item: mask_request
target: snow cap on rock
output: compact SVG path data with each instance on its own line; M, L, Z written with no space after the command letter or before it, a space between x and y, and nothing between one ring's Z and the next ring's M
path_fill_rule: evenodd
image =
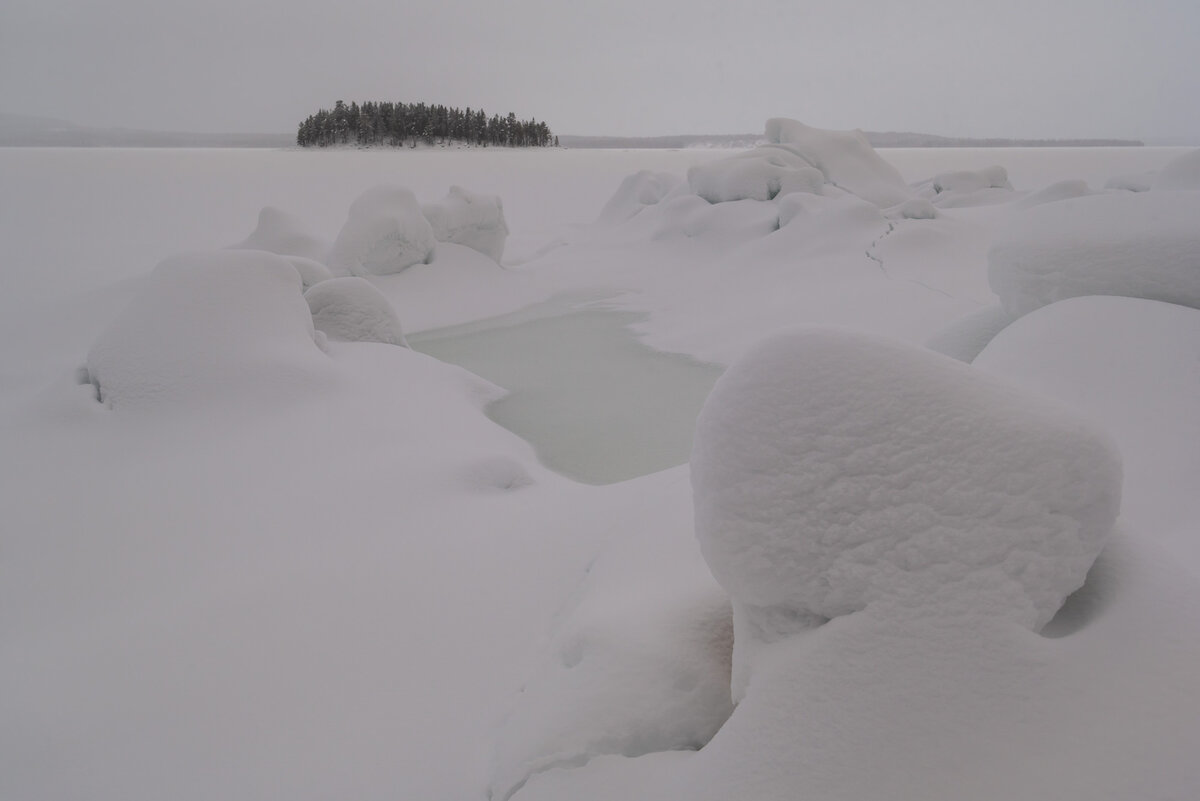
M423 214L412 191L396 185L379 185L363 193L351 204L348 217L332 247L329 259L330 266L343 274L364 275L383 275L397 273L415 264L432 262L436 241L432 226Z
M322 331L331 339L347 341L366 341L407 346L398 316L386 296L367 280L359 277L340 277L322 282L308 290L304 296L309 305L316 330Z
M1039 630L1083 582L1119 512L1121 460L1108 437L1047 400L1024 393L959 362L918 347L842 330L808 329L773 338L750 351L721 377L699 416L691 462L697 536L710 567L735 604L735 684L746 677L745 662L756 643L769 643L829 619L871 607L917 617L983 615Z
M509 231L506 224L500 197L493 195L477 194L454 185L443 200L422 205L423 214L431 225L437 241L464 245L486 255L499 264Z
M114 409L185 404L220 398L242 405L249 394L262 393L273 399L289 397L328 367L328 361L315 344L312 318L302 296L300 276L286 258L261 251L224 250L173 257L161 263L150 276L144 290L94 343L86 359L89 376L98 387L101 400Z
M293 215L275 207L268 206L261 209L256 229L243 241L233 246L233 249L260 250L280 255L300 257L320 262L324 259L329 245L309 233L300 219Z

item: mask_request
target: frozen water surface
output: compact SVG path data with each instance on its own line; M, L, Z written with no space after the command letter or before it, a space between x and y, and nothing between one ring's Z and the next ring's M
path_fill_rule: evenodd
M562 298L519 312L471 324L432 331L409 337L413 348L448 362L458 364L511 392L487 408L489 417L533 444L543 464L568 477L591 484L614 483L682 464L688 460L696 416L722 369L684 356L661 352L642 344L628 328L645 316L575 299Z

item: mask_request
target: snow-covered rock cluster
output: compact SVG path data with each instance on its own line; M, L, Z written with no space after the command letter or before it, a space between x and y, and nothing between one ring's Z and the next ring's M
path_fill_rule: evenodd
M328 366L321 351L327 339L407 345L394 303L364 276L390 275L432 260L437 241L466 246L498 262L508 232L499 198L452 187L446 199L422 208L409 190L385 184L363 192L351 205L348 218L331 247L308 231L299 219L274 207L263 207L255 229L246 239L225 250L175 257L160 264L136 302L95 342L87 358L85 381L96 385L98 398L112 408L181 403L198 398L303 384Z
M437 242L462 244L500 263L508 233L501 200L496 196L475 193L453 185L444 199L421 205L411 191L395 184L381 184L365 191L351 204L348 216L332 245L307 231L301 220L275 207L262 208L255 230L232 249L259 250L291 257L303 276L305 288L332 276L331 270L339 275L392 275L414 265L433 262Z
M860 131L844 132L815 129L793 120L773 119L767 122L767 144L731 158L693 167L688 174L688 184L693 192L711 203L748 199L763 201L794 192L823 194L826 186L851 193L881 207L896 205L910 198L912 194L896 170L877 154Z

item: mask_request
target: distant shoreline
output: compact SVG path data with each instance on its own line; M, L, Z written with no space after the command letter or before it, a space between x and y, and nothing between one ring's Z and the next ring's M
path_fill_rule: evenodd
M965 148L1041 147L1145 147L1144 141L1137 140L1097 138L1049 139L984 138L946 137L930 134L902 132L864 132L872 147L883 148L909 147L928 148L960 147ZM651 137L624 137L560 135L560 143L562 147L596 149L623 149L747 148L767 142L762 134L732 134L728 135L686 135Z

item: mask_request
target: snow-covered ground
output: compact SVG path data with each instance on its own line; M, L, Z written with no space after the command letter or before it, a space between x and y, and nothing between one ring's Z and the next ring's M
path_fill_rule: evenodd
M774 121L759 151L315 151L0 149L0 798L876 799L1190 799L1200 794L1200 501L1200 242L1195 154L1162 148L869 151L853 136ZM689 440L701 404L701 426L689 469Z

